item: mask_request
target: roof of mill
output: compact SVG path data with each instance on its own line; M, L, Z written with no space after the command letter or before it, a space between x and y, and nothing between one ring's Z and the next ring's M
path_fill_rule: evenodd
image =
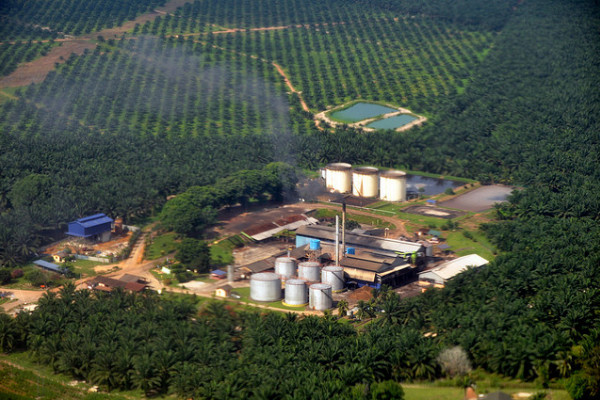
M369 247L391 252L415 252L421 249L422 245L418 243L397 240L395 239L383 238L349 232L345 233L346 245L352 246ZM312 237L333 241L335 240L335 227L331 227L320 225L307 225L297 229L297 235Z

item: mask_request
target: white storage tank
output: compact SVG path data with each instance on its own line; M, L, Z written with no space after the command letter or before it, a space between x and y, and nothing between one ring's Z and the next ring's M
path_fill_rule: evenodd
M309 261L305 262L299 263L298 268L298 278L311 282L319 282L321 277L321 266L318 262Z
M294 277L296 274L296 259L289 257L280 257L275 260L275 273L279 275L283 280Z
M348 193L351 191L352 179L352 166L347 163L330 163L325 168L325 174L326 188L331 191L342 193Z
M379 190L378 169L374 167L359 167L354 169L352 181L352 192L354 196L370 198L371 197L377 197Z
M308 294L307 287L305 281L298 279L288 279L285 284L285 297L284 304L292 306L302 306L308 304Z
M272 273L258 273L251 276L250 287L250 295L251 299L258 301L271 302L281 300L281 280L278 274Z
M327 266L322 269L321 274L321 282L327 284L331 285L332 289L334 293L340 292L344 290L345 283L344 274L344 269L339 266Z
M392 170L380 173L380 199L382 200L395 202L400 201L406 201L406 173L402 171Z
M310 286L309 291L309 308L315 310L324 310L331 309L333 305L332 293L332 289L331 285L323 283L317 283Z

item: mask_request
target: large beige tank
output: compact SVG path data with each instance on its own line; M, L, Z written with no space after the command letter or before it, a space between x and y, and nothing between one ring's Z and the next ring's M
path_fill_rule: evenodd
M326 188L331 191L342 193L348 193L351 191L352 181L352 165L345 163L330 163L325 168L325 174Z
M402 201L406 201L406 173L402 171L392 170L388 171L385 171L380 174L380 199L382 200L395 202Z
M368 198L373 197L377 197L379 189L378 174L378 169L374 167L359 167L354 169L352 179L352 192L354 196L364 197Z

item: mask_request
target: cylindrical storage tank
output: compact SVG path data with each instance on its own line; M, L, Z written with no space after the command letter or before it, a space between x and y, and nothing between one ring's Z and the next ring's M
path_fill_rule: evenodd
M298 279L290 279L286 281L285 288L285 297L284 304L292 306L300 306L308 304L308 294L307 287L305 281Z
M352 184L353 185L352 192L354 196L364 197L368 198L373 197L377 197L379 189L378 174L378 169L374 167L359 167L354 169L353 173Z
M309 249L312 250L319 250L320 248L320 240L318 239L310 239L309 244Z
M351 191L352 179L352 165L345 163L332 163L325 167L326 175L325 179L326 181L326 188L332 191L335 191L341 193L348 193Z
M306 261L308 262L303 262L298 265L298 277L307 281L312 282L319 282L321 277L320 273L321 265L317 262Z
M380 173L380 199L387 201L406 201L406 173L402 171L391 170Z
M251 275L250 290L250 295L251 299L258 301L271 302L281 300L281 280L278 274L272 273L259 273Z
M346 252L346 254L351 255L355 255L355 248L353 247L347 247Z
M321 274L321 281L322 283L331 285L332 289L334 293L343 291L345 286L344 271L343 267L335 266L327 266L322 269Z
M318 283L310 286L309 291L309 308L316 310L324 310L331 309L333 304L332 293L332 289L331 285L323 283Z
M296 259L289 257L280 257L275 260L275 273L283 279L291 278L296 275Z

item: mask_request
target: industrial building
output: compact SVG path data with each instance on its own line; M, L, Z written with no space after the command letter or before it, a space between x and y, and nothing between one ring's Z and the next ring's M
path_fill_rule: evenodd
M346 254L340 261L340 265L343 269L347 277L347 282L352 283L359 287L368 286L375 288L381 288L382 285L388 285L394 287L407 283L416 277L416 272L417 268L400 257L388 257L379 255L366 251L358 251L357 254Z
M345 243L346 247L351 247L371 250L381 255L393 257L397 257L400 254L417 254L421 259L425 254L425 248L423 244L387 238L383 238L350 232L345 232ZM335 227L331 227L319 225L312 225L298 228L296 232L296 247L298 248L306 245L310 243L311 239L317 239L323 244L333 244L335 241Z
M110 238L112 226L114 220L102 213L100 213L73 221L68 223L68 228L67 235L98 240L102 242L107 242Z
M469 268L476 268L488 264L488 261L482 257L476 254L473 254L461 257L445 262L429 270L421 272L419 275L419 280L424 282L431 283L440 286L445 284L448 280L465 271Z

